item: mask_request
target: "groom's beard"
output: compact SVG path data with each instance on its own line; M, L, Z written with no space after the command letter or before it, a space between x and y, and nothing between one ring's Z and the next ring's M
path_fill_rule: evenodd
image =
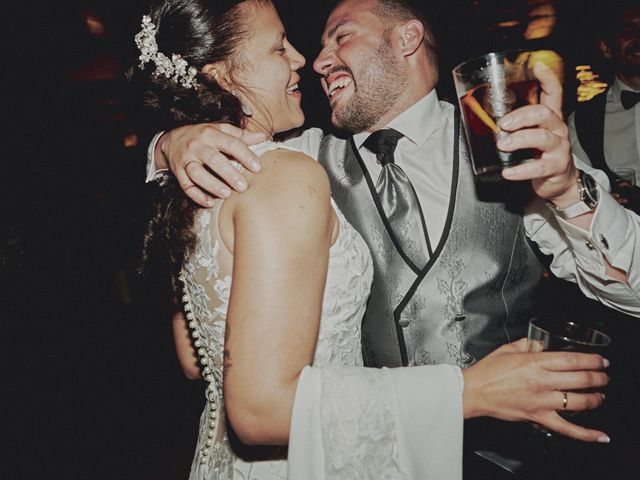
M407 81L405 73L393 54L389 40L389 34L385 31L376 53L372 55L363 62L364 67L359 71L357 77L353 74L354 82L354 93L351 99L334 112L334 125L338 128L354 133L365 131L377 123L381 117L389 111L406 87Z

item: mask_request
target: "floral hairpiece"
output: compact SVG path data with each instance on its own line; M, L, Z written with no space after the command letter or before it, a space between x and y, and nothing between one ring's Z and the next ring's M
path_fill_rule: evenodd
M198 84L195 80L197 70L194 66L189 67L187 61L182 58L179 54L172 54L171 59L162 53L158 51L158 46L156 40L156 27L152 22L150 16L144 14L141 25L142 30L135 35L135 41L137 46L141 53L139 57L140 62L139 66L142 71L146 63L152 61L156 67L152 75L157 76L163 75L167 78L171 78L176 83L186 88L197 88Z

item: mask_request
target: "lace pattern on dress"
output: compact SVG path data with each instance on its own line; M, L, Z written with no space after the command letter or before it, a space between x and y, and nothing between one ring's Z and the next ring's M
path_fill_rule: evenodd
M333 201L331 202L338 218L340 231L337 239L330 251L327 279L323 300L321 320L316 349L313 361L313 366L328 365L362 366L361 323L370 290L373 274L372 260L367 247L362 238L347 221Z
M395 418L395 398L388 370L354 368L350 369L325 367L322 371L322 387L321 416L326 463L325 467L326 477L333 479L390 479L399 480L408 478L400 469L397 448Z

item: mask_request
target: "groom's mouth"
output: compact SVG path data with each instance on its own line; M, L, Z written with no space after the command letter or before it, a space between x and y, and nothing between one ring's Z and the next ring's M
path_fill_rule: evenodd
M335 66L323 79L325 91L332 107L333 107L339 97L344 96L344 94L355 87L354 79L351 69L346 66Z
M331 78L330 76L327 82L327 89L328 95L330 99L342 92L346 87L353 83L353 79L347 75L341 74Z

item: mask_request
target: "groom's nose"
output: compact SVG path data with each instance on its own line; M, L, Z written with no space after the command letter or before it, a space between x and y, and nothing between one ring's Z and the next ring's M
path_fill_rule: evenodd
M333 55L327 48L323 48L318 55L313 64L314 71L322 76L324 76L329 69L333 63Z

